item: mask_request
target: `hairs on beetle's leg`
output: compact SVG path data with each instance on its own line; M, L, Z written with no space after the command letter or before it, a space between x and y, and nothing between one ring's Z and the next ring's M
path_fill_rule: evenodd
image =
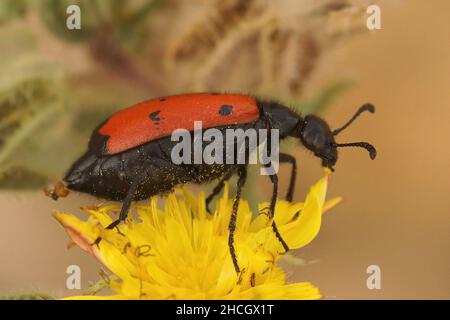
M234 235L236 227L237 215L242 189L245 183L247 175L247 169L244 165L238 169L238 177L236 195L234 201L231 215L229 223L229 237L228 242L230 253L236 273L240 274L240 269L238 263L235 249L234 244Z
M282 163L290 163L292 166L289 185L288 190L286 197L286 201L292 202L295 189L297 170L296 158L289 154L284 153L280 153L279 156L279 162Z
M277 174L273 174L269 176L273 184L273 191L270 206L269 213L269 217L272 222L272 228L274 232L276 237L280 242L282 245L285 251L285 253L289 251L289 248L287 244L284 240L279 232L276 224L274 219L275 209L277 199L278 189L278 178Z
M231 170L225 174L214 188L210 195L206 198L206 206L207 212L211 214L209 207L210 202L212 201L214 197L218 195L222 190L224 186L226 181L227 181L231 178L235 171Z

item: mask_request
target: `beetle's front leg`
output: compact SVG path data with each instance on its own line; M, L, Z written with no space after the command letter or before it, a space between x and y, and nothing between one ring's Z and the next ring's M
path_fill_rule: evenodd
M295 189L297 172L297 166L295 157L289 154L285 153L280 153L279 156L279 162L282 163L290 163L292 166L290 178L289 185L287 193L286 198L287 201L292 202Z
M126 219L128 215L128 211L131 205L132 200L135 193L143 180L143 178L141 177L136 177L132 182L125 198L119 215L119 218L113 222L109 225L108 225L106 229L112 229Z

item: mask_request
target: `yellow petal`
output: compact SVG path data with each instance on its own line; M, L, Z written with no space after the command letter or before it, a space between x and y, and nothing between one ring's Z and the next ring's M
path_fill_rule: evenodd
M321 219L327 186L327 175L315 183L308 194L302 210L298 218L292 222L285 225L280 226L280 232L283 238L291 249L297 249L303 247L313 240L319 231L321 224Z
M109 286L116 294L108 297L86 296L77 296L72 299L285 299L318 299L322 296L316 287L307 282L287 284L285 274L278 264L283 250L272 229L271 222L267 214L261 214L254 218L247 202L243 198L239 205L234 242L237 258L241 273L237 275L232 262L228 240L228 227L234 200L228 193L228 186L225 186L223 195L216 200L214 215L207 214L203 192L195 197L185 189L179 189L165 198L163 206L155 196L149 202L133 205L132 210L137 212L138 219L131 218L116 230L104 229L116 216L120 206L106 205L85 210L89 215L87 222L65 213L56 213L55 217L64 227L74 242L100 260L118 279L109 282ZM320 228L322 213L338 203L340 198L333 199L325 203L328 173L312 187L304 202L292 203L279 199L275 211L275 220L282 236L293 250L309 243L316 235ZM102 240L96 245L91 245L99 236ZM265 202L260 208L269 205Z
M334 198L329 200L325 202L325 203L322 210L325 212L329 210L338 204L343 200L342 197L336 197Z
M95 241L98 237L100 233L97 226L93 224L82 222L75 217L69 214L60 212L56 212L54 215L55 219L63 226L68 234L71 238L80 248L98 258L101 260L100 256L100 252L97 246L93 245Z

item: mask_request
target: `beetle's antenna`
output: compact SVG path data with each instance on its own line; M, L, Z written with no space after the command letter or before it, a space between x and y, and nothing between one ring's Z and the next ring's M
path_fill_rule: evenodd
M335 136L345 129L359 117L360 114L366 111L370 111L368 112L373 113L375 112L375 107L371 104L367 103L360 107L351 119L344 125L340 128L333 131L332 134Z
M340 143L335 143L334 146L339 147L358 147L366 149L369 153L370 158L373 160L376 158L377 152L374 146L366 142L355 142L351 143L346 143L338 144Z

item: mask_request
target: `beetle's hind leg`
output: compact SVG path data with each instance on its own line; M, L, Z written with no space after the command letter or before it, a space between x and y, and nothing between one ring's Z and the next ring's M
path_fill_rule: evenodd
M234 244L234 235L236 227L237 213L241 196L242 189L245 184L247 175L247 168L244 166L238 168L238 177L236 195L234 201L231 215L229 225L229 237L228 242L230 253L236 272L240 274L240 268L238 264L236 252Z
M273 174L269 176L272 182L273 186L273 191L269 209L269 218L272 222L272 228L275 234L275 235L282 245L285 251L285 253L289 251L289 247L280 234L274 219L275 209L277 199L278 191L278 178L277 174Z

